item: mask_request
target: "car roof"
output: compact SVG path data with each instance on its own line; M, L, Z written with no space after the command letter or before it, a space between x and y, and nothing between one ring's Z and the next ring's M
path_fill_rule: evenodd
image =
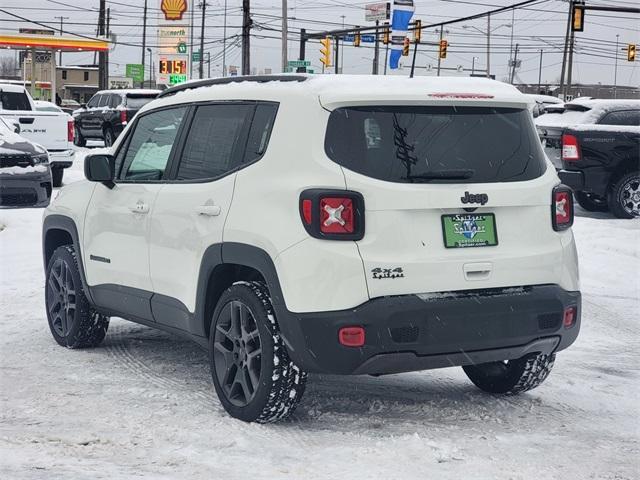
M20 85L9 83L2 83L0 80L0 89L7 92L19 93L27 91L25 89L22 85Z
M283 102L288 101L294 102L301 98L315 99L316 105L319 99L323 107L335 108L341 105L351 105L407 103L432 103L439 104L443 102L466 105L481 105L506 104L523 107L533 104L533 99L524 95L511 85L484 78L456 77L433 77L421 76L412 78L396 75L284 75L218 78L186 83L167 90L160 94L159 99L146 105L142 110L147 110L158 106L210 100L262 100Z
M109 89L107 90L102 90L95 93L97 94L116 94L127 95L131 94L142 95L158 95L162 90L148 89Z

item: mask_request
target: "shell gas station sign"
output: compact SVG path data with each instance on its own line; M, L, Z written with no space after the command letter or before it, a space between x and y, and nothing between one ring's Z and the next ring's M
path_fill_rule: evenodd
M158 69L156 73L157 84L172 85L186 81L189 77L188 42L190 32L187 17L191 0L159 0L158 5L159 9L157 33L157 43L159 47Z

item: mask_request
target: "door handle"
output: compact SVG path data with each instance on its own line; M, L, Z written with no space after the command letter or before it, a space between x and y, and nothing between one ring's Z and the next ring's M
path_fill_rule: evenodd
M196 207L195 210L197 214L207 216L216 216L220 215L221 211L220 207L216 205L204 204L206 205L201 205Z
M19 123L22 124L33 124L35 119L34 117L20 117L19 119Z
M145 203L141 201L138 201L135 206L133 206L129 207L129 210L133 213L145 214L149 212L149 206Z

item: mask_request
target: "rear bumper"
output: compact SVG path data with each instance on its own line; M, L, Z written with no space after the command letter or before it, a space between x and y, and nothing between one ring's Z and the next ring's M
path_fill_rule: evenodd
M73 159L75 154L75 150L70 149L66 150L61 150L49 151L49 158L50 164L52 168L67 168L71 166L73 162Z
M395 373L519 358L533 352L549 354L566 348L574 342L580 329L581 293L566 291L556 285L540 285L518 288L460 292L438 295L407 295L373 299L354 309L341 311L297 314L275 306L282 332L293 360L306 371L337 374L370 374ZM338 330L346 326L363 326L366 334L365 346L357 348L341 346L338 341ZM562 322L564 309L570 306L577 306L577 318L573 327L566 329Z
M603 167L594 166L578 170L572 169L565 164L564 169L559 172L559 175L564 184L568 185L575 191L583 191L601 196L606 198L611 180L612 172Z
M38 172L10 175L0 175L0 208L39 207L45 207L49 205L52 191L52 181L49 169L45 172Z

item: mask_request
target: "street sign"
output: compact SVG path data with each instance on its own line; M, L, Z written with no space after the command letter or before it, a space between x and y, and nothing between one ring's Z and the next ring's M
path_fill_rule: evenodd
M344 42L349 42L353 43L355 39L355 35L353 34L347 34L342 37Z
M361 42L366 43L375 43L375 35L368 34L364 34L362 35L361 36Z
M125 76L132 79L135 82L142 82L144 79L144 69L142 64L126 64L126 72Z
M192 52L192 61L195 62L199 62L200 60L200 53L199 51L196 51Z
M294 68L307 67L311 65L311 62L306 60L289 60L288 63L288 67Z
M307 68L306 71L306 73L313 74L315 73L315 70L310 68Z
M389 20L390 16L390 2L382 2L380 3L374 3L365 5L365 21Z

